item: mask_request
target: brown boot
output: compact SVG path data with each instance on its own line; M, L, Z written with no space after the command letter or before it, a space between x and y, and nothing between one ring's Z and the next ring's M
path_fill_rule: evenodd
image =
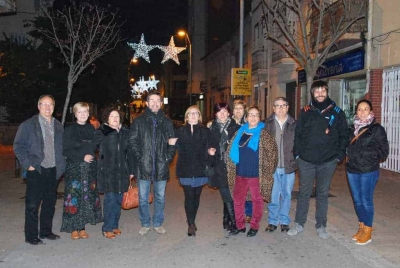
M365 245L372 241L371 235L372 231L372 227L366 226L365 225L362 233L358 239L357 238L356 244L359 245Z
M353 241L357 241L360 237L362 233L364 228L364 224L363 222L359 222L359 228L356 234L353 235L352 238Z

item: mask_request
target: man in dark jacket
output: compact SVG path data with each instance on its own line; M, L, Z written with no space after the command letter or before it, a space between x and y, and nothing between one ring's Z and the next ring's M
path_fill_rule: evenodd
M274 100L273 114L265 120L265 127L275 138L278 150L278 165L274 175L274 181L271 196L271 201L268 205L269 214L268 215L268 225L265 231L273 232L277 227L279 223L282 231L289 231L290 218L289 213L291 205L291 194L295 179L295 170L298 168L293 154L294 136L296 124L294 119L288 114L289 104L285 97L279 97Z
M295 225L289 230L288 234L293 236L303 231L304 225L306 221L309 208L309 202L314 183L314 179L316 179L316 226L317 232L320 238L327 239L331 235L326 231L329 190L332 178L338 162L342 161L345 157L345 152L349 142L349 131L344 112L328 97L328 84L323 81L315 81L311 87L311 95L313 99L310 104L303 108L300 113L297 123L295 132L294 153L297 160L299 172L299 190L295 220Z
M162 103L162 98L160 92L153 91L148 94L144 113L135 119L132 124L130 129L129 146L132 151L135 170L132 171L136 178L139 190L139 215L142 227L139 232L140 235L145 235L150 229L150 224L151 220L150 215L148 199L150 191L150 186L153 182L154 196L154 213L152 219L154 230L162 235L166 232L162 225L164 221L165 193L166 184L169 177L169 165L175 154L175 142L173 124L171 120L165 116L161 109Z
M55 211L55 207L57 196L56 192L59 179L65 170L65 160L62 149L63 129L61 123L52 116L54 109L55 102L53 97L49 95L44 95L39 98L38 104L39 114L25 121L19 127L14 142L14 152L23 169L27 170L26 187L25 212L25 241L30 244L34 245L43 244L42 240L38 238L54 240L61 238L52 232L52 224ZM38 231L38 211L41 203L40 222L40 234Z

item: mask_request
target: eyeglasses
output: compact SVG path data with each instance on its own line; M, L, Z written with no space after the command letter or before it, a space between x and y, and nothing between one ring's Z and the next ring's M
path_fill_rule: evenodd
M278 104L273 106L278 109L279 108L286 108L289 106L287 104L279 105Z
M54 104L50 103L39 103L40 106L50 107L54 107Z
M199 113L197 112L189 112L188 114L189 116L193 116L197 115L198 117Z
M261 115L259 114L255 114L251 113L247 115L249 116L247 117L258 117Z

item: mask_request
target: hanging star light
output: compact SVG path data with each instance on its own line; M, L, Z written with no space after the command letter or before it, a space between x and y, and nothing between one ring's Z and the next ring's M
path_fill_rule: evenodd
M175 61L179 66L180 64L178 57L178 54L182 51L186 49L186 47L176 47L174 41L173 37L172 35L168 46L158 46L158 48L165 52L164 57L161 63L163 63L168 60L171 59Z
M139 43L127 43L131 48L135 50L135 52L133 58L133 59L137 59L141 57L150 63L149 55L148 53L153 49L157 47L158 46L152 45L147 45L144 40L144 35L142 32L141 38Z
M147 82L148 88L151 89L157 89L157 83L159 83L159 80L155 80L155 79L154 75L152 78L151 76Z

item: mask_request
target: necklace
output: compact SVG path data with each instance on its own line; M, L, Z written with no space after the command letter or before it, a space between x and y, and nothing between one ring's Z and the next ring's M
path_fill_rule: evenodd
M243 135L248 135L249 136L247 140L241 145L239 143L239 147L241 148L245 146L246 146L247 142L248 143L252 136L252 134L250 133L243 132Z

